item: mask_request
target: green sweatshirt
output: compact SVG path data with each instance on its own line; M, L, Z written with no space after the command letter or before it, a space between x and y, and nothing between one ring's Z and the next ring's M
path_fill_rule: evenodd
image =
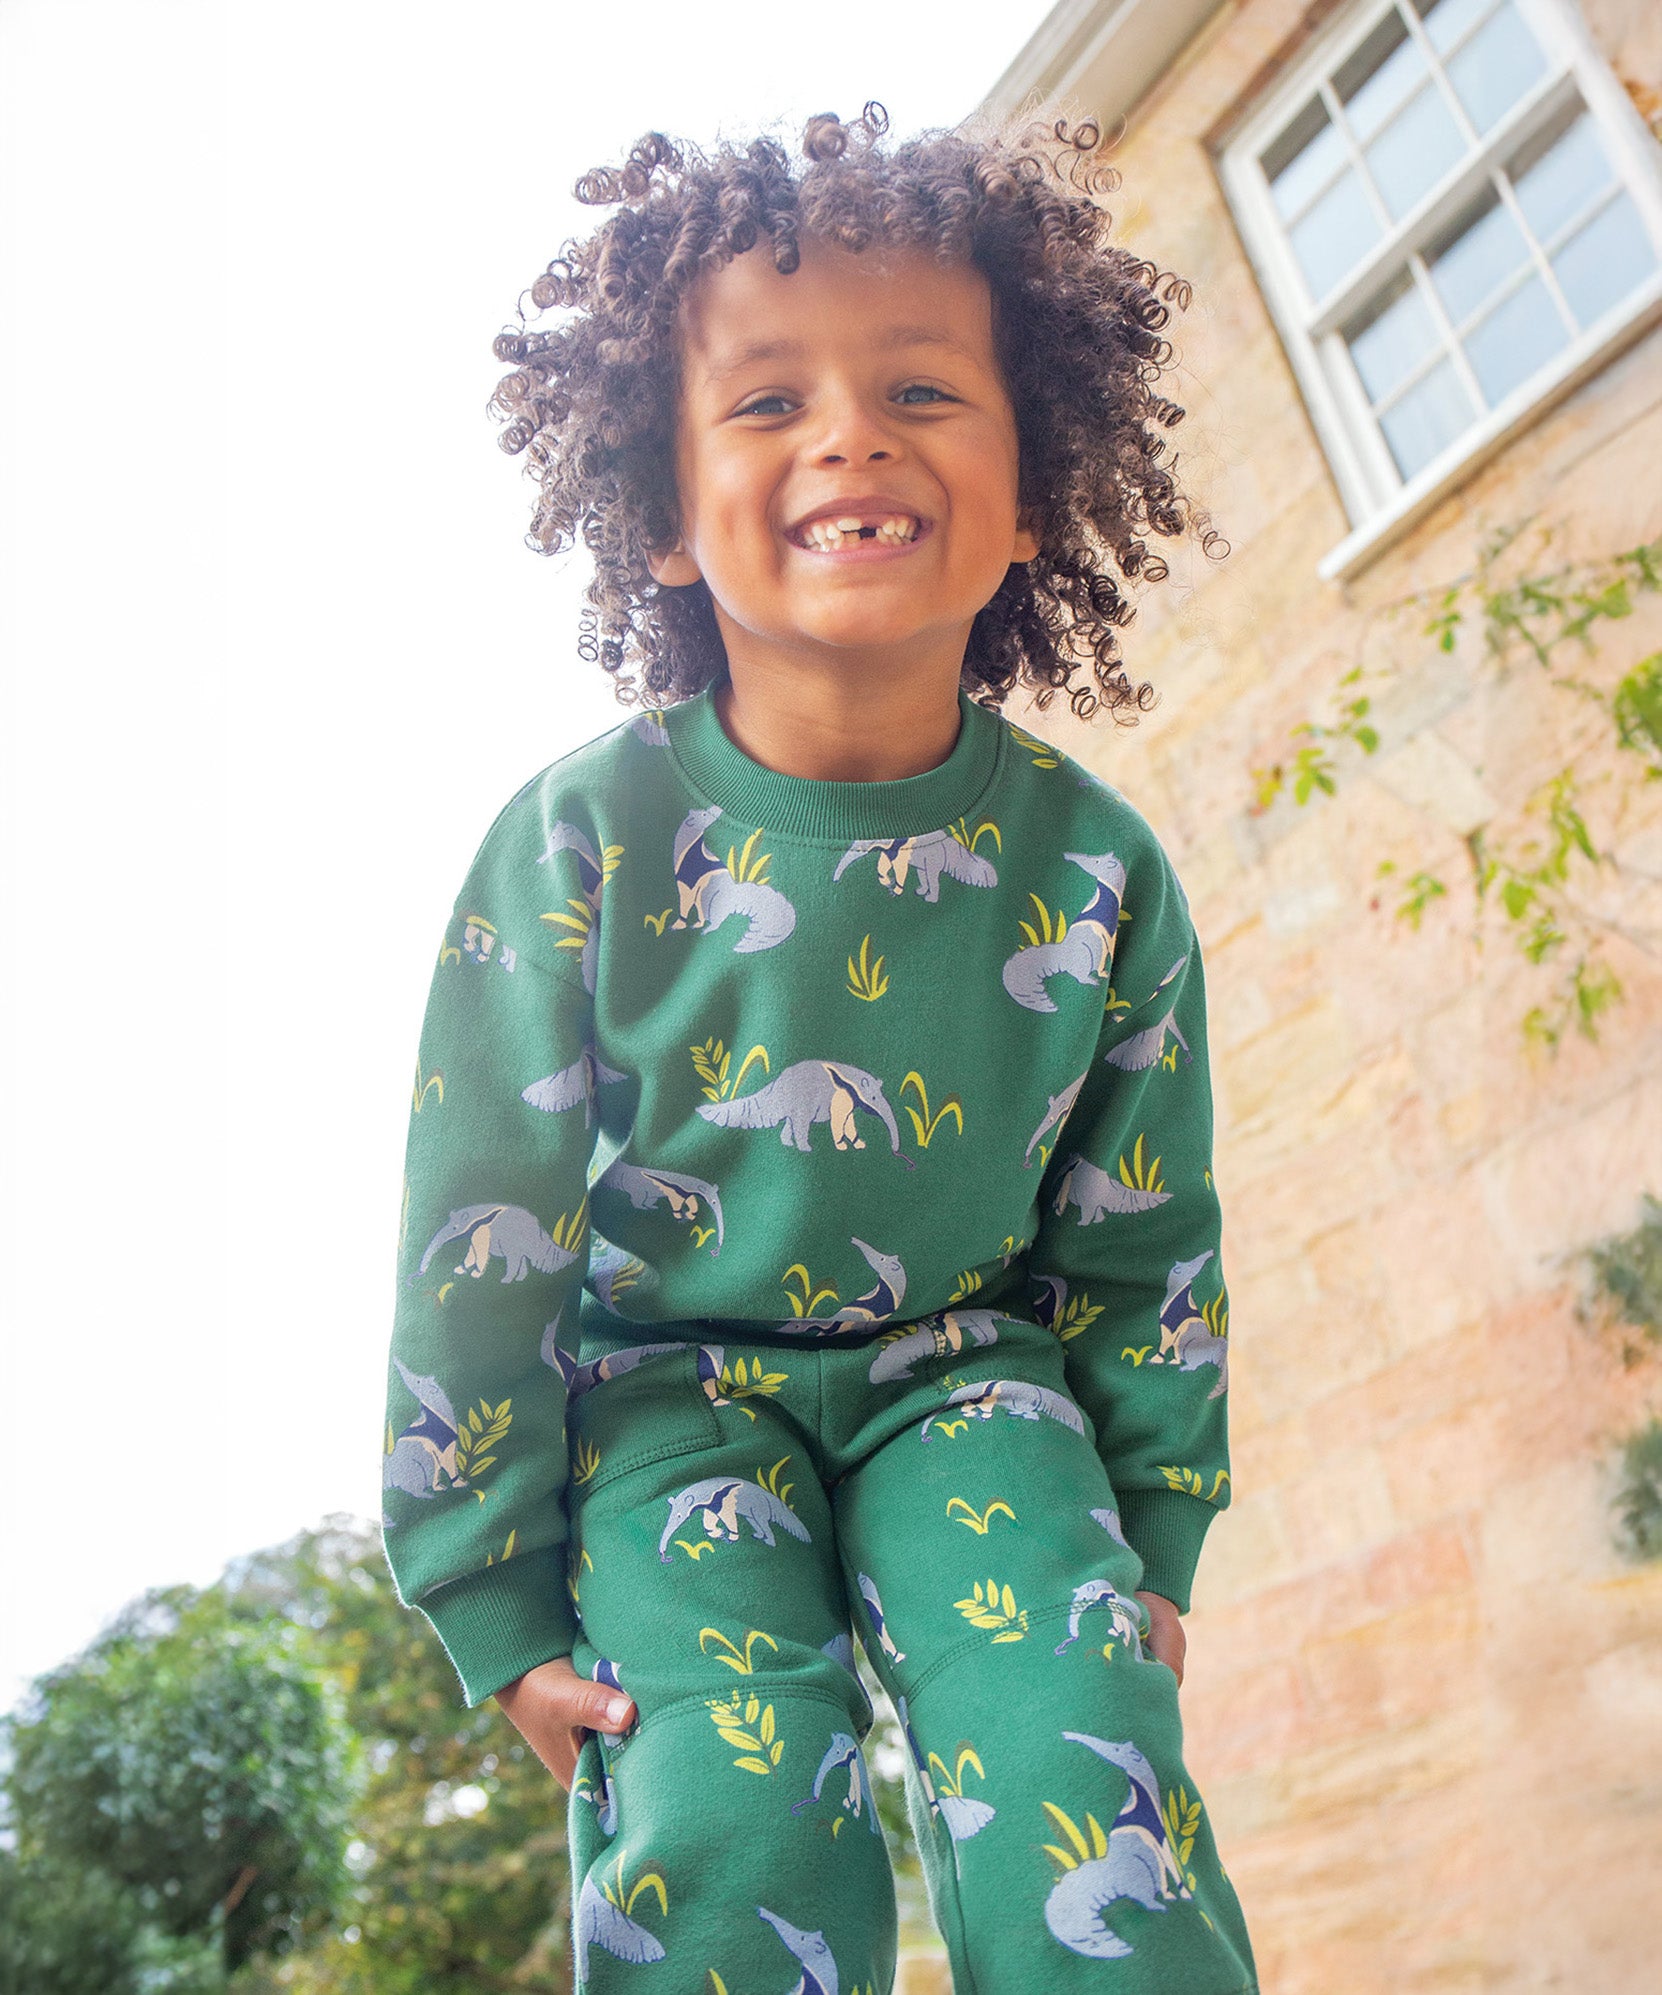
M1228 1503L1227 1340L1202 961L1183 888L1149 824L1115 788L963 693L957 745L935 770L891 782L818 781L771 772L729 741L709 692L631 719L544 769L499 812L465 880L431 983L409 1132L384 1446L384 1547L402 1599L430 1617L473 1704L574 1643L567 1573L565 1382L575 1364L624 1342L873 1339L941 1312L995 1311L1043 1323L1063 1342L1069 1386L1091 1424L1147 1588L1185 1609L1206 1526Z

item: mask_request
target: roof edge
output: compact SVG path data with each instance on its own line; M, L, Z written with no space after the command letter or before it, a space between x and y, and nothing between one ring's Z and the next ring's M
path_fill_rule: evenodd
M1225 0L1058 0L987 92L980 109L998 114L1013 114L1035 91L1043 98L1075 92L1092 72L1105 72L1091 89L1090 111L1108 124L1128 114Z

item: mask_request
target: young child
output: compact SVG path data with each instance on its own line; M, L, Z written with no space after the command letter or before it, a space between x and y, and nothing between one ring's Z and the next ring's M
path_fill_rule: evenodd
M1201 957L1183 889L1147 821L1121 793L1000 715L1010 688L1065 689L1079 713L1146 706L1117 661L1123 577L1164 573L1144 536L1207 529L1174 486L1162 434L1183 412L1159 395L1167 305L1184 287L1110 244L1095 129L937 133L885 150L882 110L809 122L800 170L771 138L700 155L652 134L577 192L615 212L532 286L554 327L502 334L504 441L541 479L532 543L549 551L581 534L597 565L584 647L645 710L534 776L500 811L465 881L436 969L415 1079L385 1449L385 1548L403 1600L431 1617L473 1706L492 1694L569 1792L576 1982L590 1991L888 1991L896 1962L895 1891L860 1744L873 1722L850 1641L856 1632L905 1727L911 1816L960 1995L1241 1995L1257 1988L1249 1938L1181 1748L1182 1615L1206 1526L1227 1503L1227 1339Z

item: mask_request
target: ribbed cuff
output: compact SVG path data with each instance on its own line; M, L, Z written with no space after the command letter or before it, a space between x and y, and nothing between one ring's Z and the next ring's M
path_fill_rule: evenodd
M1141 1589L1168 1597L1182 1614L1190 1610L1190 1590L1205 1534L1217 1512L1212 1504L1171 1488L1119 1490L1119 1515L1124 1536L1143 1562Z
M460 1679L467 1705L472 1708L537 1664L571 1654L578 1626L566 1586L564 1546L555 1546L515 1556L440 1587L416 1603L434 1627Z

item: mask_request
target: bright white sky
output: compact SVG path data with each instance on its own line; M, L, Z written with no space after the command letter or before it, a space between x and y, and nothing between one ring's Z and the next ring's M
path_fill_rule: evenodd
M405 1111L432 955L466 865L497 808L537 768L626 716L573 650L583 569L525 549L533 488L484 413L501 368L489 347L536 273L596 216L569 198L573 179L654 127L702 141L880 99L898 132L954 122L973 108L1047 10L1047 0L800 11L766 0L630 0L626 6L295 0L262 6L176 0L4 0L0 7L0 615L8 671L4 1117L11 1131L8 1241L0 1709L148 1584L209 1583L228 1559L343 1510L375 1517Z

